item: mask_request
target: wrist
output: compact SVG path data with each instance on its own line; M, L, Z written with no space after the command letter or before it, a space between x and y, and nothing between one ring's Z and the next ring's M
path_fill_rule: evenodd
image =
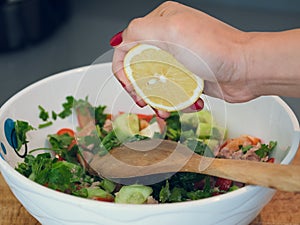
M266 40L265 33L259 32L247 32L247 40L243 46L244 54L244 63L245 67L244 74L246 80L247 86L255 98L267 94L266 86L268 83L268 75L265 63L268 61L267 56L265 54L265 49L266 45L265 44Z
M271 32L251 32L247 33L247 41L244 47L246 69L245 74L247 82L252 89L252 93L258 96L266 95L299 96L299 89L300 79L299 72L300 68L298 63L300 56L299 51L300 51L298 42L300 35L299 29L293 31Z

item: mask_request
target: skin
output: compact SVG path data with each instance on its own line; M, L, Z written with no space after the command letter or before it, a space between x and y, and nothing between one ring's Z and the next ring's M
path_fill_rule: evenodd
M114 48L113 67L114 74L140 106L144 106L145 102L137 96L125 75L123 69L123 60L129 49L139 43L149 43L157 46L169 52L188 69L205 80L204 93L213 97L220 98L232 103L245 102L263 95L277 95L295 97L300 97L300 29L296 29L278 32L244 32L233 27L196 9L174 2L165 2L144 17L133 19L122 33L122 42ZM168 116L167 112L157 111L163 118ZM198 104L204 104L199 99Z

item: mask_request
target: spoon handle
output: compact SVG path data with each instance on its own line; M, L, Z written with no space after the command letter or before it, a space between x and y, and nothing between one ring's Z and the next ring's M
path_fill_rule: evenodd
M200 157L192 157L189 163L187 163L183 170L192 172L203 173L209 175L220 177L237 181L245 183L273 188L284 191L295 192L300 192L300 166L296 165L288 165L269 163L265 163L252 161L242 160L221 159L209 158L211 159Z

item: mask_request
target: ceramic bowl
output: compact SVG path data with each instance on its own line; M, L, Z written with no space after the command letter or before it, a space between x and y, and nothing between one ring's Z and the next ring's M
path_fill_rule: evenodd
M231 225L235 224L244 225L249 224L259 213L262 209L271 199L276 190L263 187L249 185L235 191L201 200L178 203L143 205L129 205L95 201L72 196L49 189L26 178L13 169L22 160L26 150L22 148L18 155L12 147L8 131L13 120L28 120L34 127L40 123L38 105L42 105L45 109L59 111L67 95L84 98L89 95L89 101L95 104L101 103L108 106L107 110L112 112L125 111L152 112L150 108L138 109L113 76L110 62L72 70L51 76L31 85L18 93L6 102L0 109L0 166L2 174L13 193L29 212L33 216L42 224L55 225L91 225L100 224L105 225L146 224L167 225L197 224L214 225L218 224ZM249 134L259 137L265 141L276 140L278 145L273 155L278 163L289 164L297 152L300 134L298 121L288 105L278 97L274 96L262 97L246 103L238 104L227 104L220 100L205 96L206 105L212 108L214 117L219 123L227 125L229 138L245 134ZM28 149L45 145L45 138L47 134L56 132L58 128L65 127L73 128L76 124L72 116L65 120L57 120L53 126L28 134Z

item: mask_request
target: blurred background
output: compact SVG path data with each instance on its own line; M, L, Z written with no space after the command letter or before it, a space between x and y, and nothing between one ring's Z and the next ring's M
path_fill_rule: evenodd
M108 42L112 36L123 29L131 19L145 15L164 1L154 0L112 0L108 1L103 0L0 0L0 105L17 92L32 83L55 73L78 67L92 64L96 58L111 49ZM300 0L185 0L180 2L199 9L228 23L235 27L247 31L277 31L300 27ZM283 98L294 111L299 119L300 115L300 99L290 98Z

